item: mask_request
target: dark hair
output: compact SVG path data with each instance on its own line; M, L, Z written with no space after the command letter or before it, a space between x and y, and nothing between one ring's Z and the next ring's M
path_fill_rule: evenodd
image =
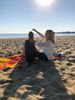
M33 32L30 31L28 35L29 38L33 38L34 34L33 36Z

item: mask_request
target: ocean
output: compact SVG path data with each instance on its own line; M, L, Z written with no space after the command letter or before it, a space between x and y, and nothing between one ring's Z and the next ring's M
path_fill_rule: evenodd
M18 34L14 33L10 34L12 33L6 34L8 33L4 34L5 33L1 34L0 35L0 39L4 39L11 38L27 38L28 36L28 34L24 33L26 34L20 34L22 33Z
M28 38L28 34L27 33L23 34L25 33L18 33L20 34L16 33L11 33L13 34L9 33L10 34L5 33L7 34L0 34L0 39L15 38ZM54 34L57 36L75 36L75 34ZM36 34L34 34L35 37L40 37Z

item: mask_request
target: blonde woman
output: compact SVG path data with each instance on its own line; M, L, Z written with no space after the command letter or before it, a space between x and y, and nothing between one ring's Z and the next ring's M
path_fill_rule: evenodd
M41 42L43 41L39 41L35 43L35 44L37 48L40 47L42 49L40 51L44 53L45 53L46 57L47 55L48 60L51 60L53 57L54 49L55 45L55 41L54 36L55 38L55 32L52 31L54 30L48 30L45 32L45 36L39 32L35 29L32 30L35 31L38 35L39 33L40 37L41 37L46 41Z

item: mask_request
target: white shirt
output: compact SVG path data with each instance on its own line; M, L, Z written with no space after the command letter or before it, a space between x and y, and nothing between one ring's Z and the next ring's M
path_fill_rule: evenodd
M49 57L53 56L54 51L54 47L55 47L54 43L53 43L49 40L45 42L41 42L41 41L35 43L37 50L39 47L39 51L43 52L43 54L44 52L50 61L52 59Z

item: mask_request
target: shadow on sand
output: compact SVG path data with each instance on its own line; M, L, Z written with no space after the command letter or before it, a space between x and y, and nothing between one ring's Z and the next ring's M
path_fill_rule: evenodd
M9 78L10 78L14 81L11 83L9 83L5 89L4 94L3 92L3 96L0 100L12 100L9 98L13 97L13 99L14 100L14 98L17 98L17 100L75 100L75 95L71 96L68 95L66 88L61 79L61 77L53 62L39 62L39 63L31 65L31 66L26 69L24 69L16 67L16 68L12 70L11 75L10 73Z

